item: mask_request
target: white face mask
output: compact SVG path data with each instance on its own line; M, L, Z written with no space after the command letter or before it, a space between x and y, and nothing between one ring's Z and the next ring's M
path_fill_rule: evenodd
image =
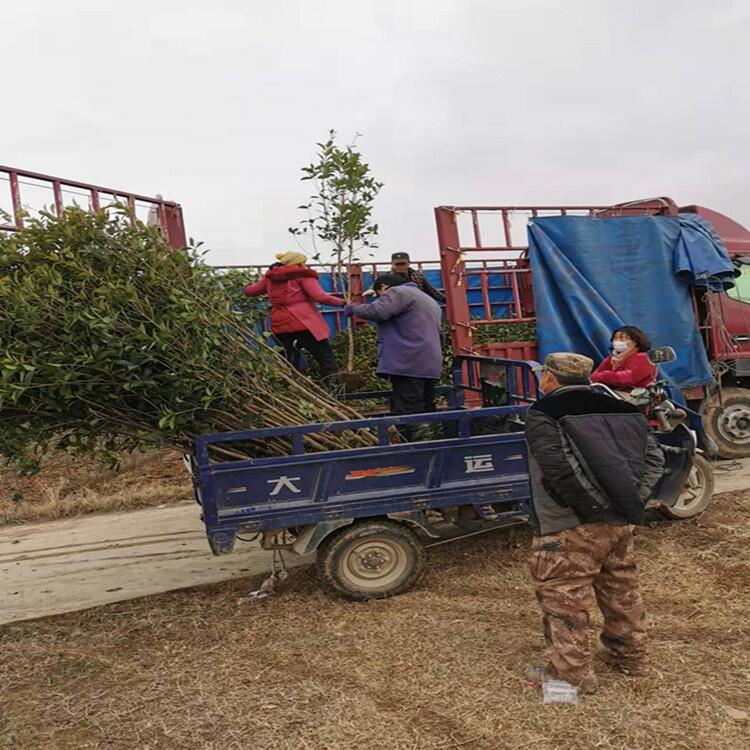
M621 340L615 340L612 344L613 351L617 354L621 354L628 350L629 346L628 342Z

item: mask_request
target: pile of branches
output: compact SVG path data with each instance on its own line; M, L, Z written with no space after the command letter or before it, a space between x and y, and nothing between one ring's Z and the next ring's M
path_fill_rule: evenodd
M246 279L223 276L202 262L200 246L172 251L157 228L138 222L123 208L88 212L72 206L58 216L45 212L14 234L0 236L0 454L28 469L30 458L52 447L113 456L119 451L170 445L189 452L195 435L357 418L358 414L291 368L260 332L264 309L245 302L241 308L236 303ZM374 444L374 438L367 433L329 433L306 437L310 449L323 450ZM275 439L256 445L216 446L217 456L272 455L288 452L287 439Z

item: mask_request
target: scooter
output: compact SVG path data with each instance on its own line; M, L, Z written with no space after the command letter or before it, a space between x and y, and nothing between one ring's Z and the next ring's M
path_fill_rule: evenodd
M635 388L625 396L602 384L595 384L593 388L617 398L629 401L639 408L650 423L665 454L665 467L663 475L654 489L648 507L655 508L668 517L676 519L690 518L703 512L711 500L714 488L714 474L712 464L705 458L703 449L698 446L710 443L708 436L700 433L703 429L700 415L682 406L676 404L669 398L666 381L661 380L643 388ZM648 352L649 360L656 365L674 361L677 355L672 347L659 347Z

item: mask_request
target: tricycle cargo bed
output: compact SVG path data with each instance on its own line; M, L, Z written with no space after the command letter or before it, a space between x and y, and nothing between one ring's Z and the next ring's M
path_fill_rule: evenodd
M465 506L473 507L473 517L484 520L513 519L527 515L530 496L526 448L521 419L536 392L532 363L457 357L453 385L448 395L449 408L432 413L406 416L377 416L355 420L199 436L191 463L196 497L201 506L210 544L215 554L231 552L237 534L291 529L297 535L302 528L323 523L353 522L359 519L412 514L411 521L428 529L423 513L431 509ZM210 458L210 446L251 441L255 443L282 437L291 444L291 455L216 462ZM306 439L319 433L367 430L377 438L377 444L367 447L305 453ZM490 381L495 399L503 404L474 409L462 408L465 390L486 393ZM434 439L401 442L396 429L416 425Z
M214 551L230 551L227 544L238 531L255 531L299 527L326 521L363 518L456 505L480 506L505 504L507 512L526 515L529 496L526 444L521 431L502 434L478 435L443 439L243 461L208 463L208 443L226 436L207 436L198 439L198 497ZM386 417L350 422L306 426L302 429L344 430L372 424L389 427L410 421L444 423L460 418L470 430L471 423L490 417L513 417L526 410L518 407L496 407L469 411L452 411L414 417ZM235 439L258 439L258 430L234 435ZM290 428L277 433L289 435Z

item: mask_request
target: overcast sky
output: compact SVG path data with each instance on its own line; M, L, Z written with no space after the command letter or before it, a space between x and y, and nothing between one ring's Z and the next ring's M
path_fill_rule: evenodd
M183 205L188 234L207 243L213 263L266 263L279 250L295 246L286 229L301 218L296 208L309 192L298 171L315 156L315 143L334 127L345 142L360 131L359 148L384 186L376 210L381 229L379 256L403 249L424 260L437 255L432 207L440 204L609 203L660 194L715 208L750 226L748 190L750 2L728 1L428 0L190 0L25 2L2 3L0 163L146 194L160 193Z

